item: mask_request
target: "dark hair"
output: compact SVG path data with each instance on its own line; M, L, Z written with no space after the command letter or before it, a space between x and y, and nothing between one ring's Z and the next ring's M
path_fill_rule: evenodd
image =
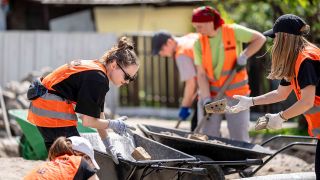
M114 60L123 67L126 67L130 65L138 65L138 59L136 53L134 52L134 48L132 42L126 37L121 37L117 45L114 46L101 57L100 62L107 64L112 63Z

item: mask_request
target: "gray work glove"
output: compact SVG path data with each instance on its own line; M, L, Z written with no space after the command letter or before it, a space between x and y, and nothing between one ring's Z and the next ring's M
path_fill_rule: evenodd
M131 132L129 132L130 130L130 126L129 126L124 122L127 118L126 116L122 116L122 117L116 119L110 120L109 119L109 124L108 128L112 129L113 131L122 136L122 135L126 135L126 134Z
M242 53L238 56L237 60L235 68L236 68L237 72L238 72L245 68L247 63L248 57L243 53Z
M121 157L121 154L116 152L116 148L111 144L111 141L109 137L106 137L108 138L102 140L104 145L105 145L106 149L106 152L112 157L113 161L117 164L119 164L118 156Z
M207 114L206 110L205 109L205 105L209 104L213 101L211 97L208 97L204 98L202 102L203 102L202 106L203 104L203 115L206 116Z

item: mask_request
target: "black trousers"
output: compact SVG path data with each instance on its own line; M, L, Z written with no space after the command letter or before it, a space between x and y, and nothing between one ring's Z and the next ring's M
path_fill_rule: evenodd
M50 148L54 141L58 138L62 136L67 137L76 136L80 136L80 135L76 127L77 126L61 127L55 128L41 127L37 126L38 129L44 139L45 145L47 150L49 151Z
M194 131L197 126L198 121L197 110L198 112L197 108L198 110L197 105L198 101L196 99L193 103L192 108L194 109L194 113L192 118L191 121L191 131Z
M316 179L319 180L320 180L320 140L318 139L316 150L315 163L315 167Z

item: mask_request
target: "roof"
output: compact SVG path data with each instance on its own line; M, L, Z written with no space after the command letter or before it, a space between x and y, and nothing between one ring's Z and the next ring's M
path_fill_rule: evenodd
M32 1L39 2L42 4L61 4L80 5L78 4L85 5L116 5L143 4L161 4L180 3L195 3L202 2L205 0L30 0Z

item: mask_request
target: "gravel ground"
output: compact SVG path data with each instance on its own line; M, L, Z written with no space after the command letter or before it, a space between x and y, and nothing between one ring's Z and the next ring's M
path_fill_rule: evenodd
M5 157L9 155L11 156L15 156L17 151L17 145L11 145L10 153L8 153L8 144L8 140L0 140L0 180L15 180L22 179L23 176L33 168L37 166L44 161L39 161L25 160L19 157ZM264 167L256 174L258 175L281 174L286 173L309 172L314 171L314 164L307 162L302 159L297 157L301 157L301 151L297 151L300 155L298 156L294 153L290 155L286 154L279 154L274 158ZM174 128L177 121L169 120L148 119L142 118L130 118L127 122L132 125L136 126L138 123L155 125ZM223 137L228 137L228 132L225 123L223 123L221 128ZM179 128L189 130L190 122L182 122ZM240 177L236 174L226 176L226 179L231 179L238 178ZM307 155L312 161L312 153ZM136 133L142 134L140 130L137 129Z

